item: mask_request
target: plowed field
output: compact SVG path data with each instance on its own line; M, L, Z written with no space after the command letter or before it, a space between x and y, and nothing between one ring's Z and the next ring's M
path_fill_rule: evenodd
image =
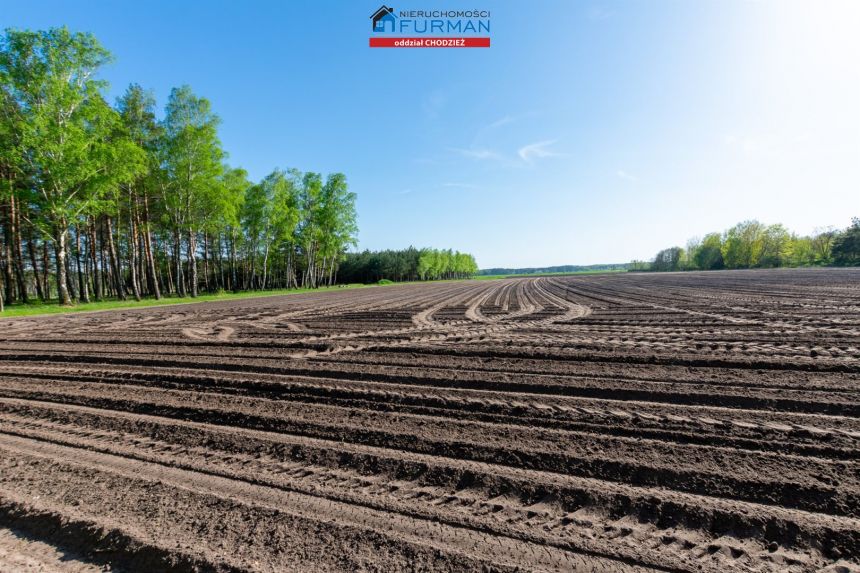
M418 284L120 311L0 320L0 570L91 571L414 571L860 571L860 270L825 269L664 274L626 274Z

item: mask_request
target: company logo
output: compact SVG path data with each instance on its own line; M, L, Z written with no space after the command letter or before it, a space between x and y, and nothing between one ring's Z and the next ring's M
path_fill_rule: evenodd
M490 47L490 10L398 10L384 4L370 15L373 36L369 40L370 47Z
M394 12L393 8L383 5L371 16L372 22L372 29L374 33L387 32L385 31L395 32L397 18ZM390 26L390 30L386 29Z

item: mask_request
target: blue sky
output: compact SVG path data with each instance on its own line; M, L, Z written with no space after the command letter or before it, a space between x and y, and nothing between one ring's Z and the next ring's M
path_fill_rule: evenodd
M627 2L390 0L394 9L475 8L491 10L491 49L369 49L370 14L378 8L378 0L293 2L153 1L0 1L2 27L41 28L62 25L94 33L116 58L102 75L111 82L111 100L134 81L153 91L162 107L171 88L185 83L210 100L223 121L220 133L232 165L245 167L256 180L276 167L346 173L358 199L361 248L451 247L474 253L482 267L601 263L650 258L657 250L750 218L781 223L803 234L826 225L846 226L860 207L860 3L729 0Z

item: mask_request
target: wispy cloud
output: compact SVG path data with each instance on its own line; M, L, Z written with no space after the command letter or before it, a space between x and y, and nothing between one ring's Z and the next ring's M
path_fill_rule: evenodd
M537 142L520 147L517 152L518 156L526 163L532 163L536 159L541 158L562 156L564 154L547 149L558 140L547 140Z
M745 156L751 156L761 149L761 142L749 136L737 136L730 134L725 136L724 137L724 141L727 146L741 150Z
M504 152L484 147L458 148L453 147L449 150L469 159L477 161L493 161L513 167L531 165L538 159L552 157L561 157L567 154L549 148L558 140L544 140L522 146L517 149L515 156L508 152Z
M608 9L598 6L592 6L588 12L588 18L593 21L599 21L608 19L616 13L612 10Z
M723 141L726 147L748 159L771 159L784 158L793 154L799 156L815 152L816 144L816 137L808 132L757 132L759 133L733 134L727 134L723 136Z
M448 93L440 88L432 91L424 97L421 104L424 115L429 119L434 119L438 118L443 109L446 105L449 99Z
M622 179L633 182L638 182L639 178L623 170L617 170L617 176Z
M395 193L399 195L404 195L412 193L414 191L411 189L405 189Z
M514 122L516 118L509 115L507 115L487 125L487 128L494 129Z
M467 158L478 160L486 160L501 159L501 155L497 152L486 148L449 148L453 151Z
M478 136L489 130L498 128L527 119L541 115L541 112L534 110L530 110L517 114L507 114L500 118L482 127L478 131Z
M775 157L781 155L784 151L792 146L805 141L803 136L795 136L760 133L758 134L751 134L739 135L729 134L724 136L724 141L725 145L740 152L744 156L748 158L752 158Z
M454 182L447 182L442 184L443 187L452 188L456 188L474 190L481 189L478 185L468 183Z

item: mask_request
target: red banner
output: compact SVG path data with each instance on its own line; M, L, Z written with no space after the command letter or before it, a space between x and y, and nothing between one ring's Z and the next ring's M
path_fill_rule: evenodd
M482 47L486 48L490 47L490 37L443 37L371 37L369 40L369 47L395 48L399 47L408 48L469 48Z

